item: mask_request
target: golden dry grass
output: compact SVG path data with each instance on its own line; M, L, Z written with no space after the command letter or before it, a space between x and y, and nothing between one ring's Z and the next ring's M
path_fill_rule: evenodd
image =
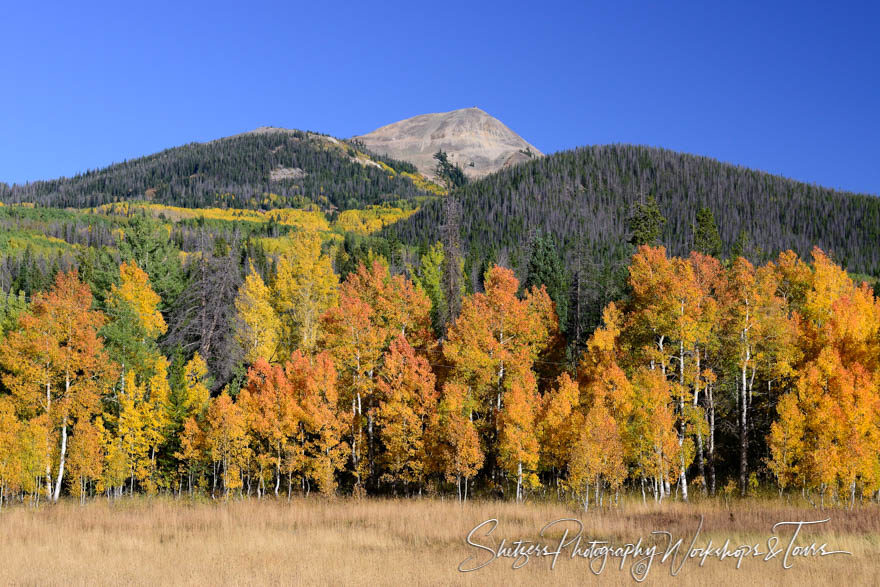
M669 566L656 559L645 584L696 585L811 584L867 585L880 583L880 506L866 506L852 511L804 509L766 501L710 502L692 505L669 502L660 506L629 501L619 508L586 514L557 504L525 504L479 501L461 505L454 501L426 500L307 499L197 503L159 499L124 500L114 504L99 501L82 506L72 502L39 509L13 508L0 513L1 584L172 584L449 585L584 584L633 585L633 580L610 563L599 578L592 576L587 562L561 556L554 571L547 560L534 560L519 570L511 569L511 560L497 560L479 571L462 574L456 568L470 554L486 554L466 545L465 536L477 524L491 518L498 518L497 538L535 538L543 524L561 518L580 518L588 536L622 542L649 536L652 530L667 530L689 541L703 514L705 518L700 544L710 537L765 545L772 525L778 521L832 518L822 529L804 532L800 543L823 542L854 554L797 561L791 570L782 570L781 561L745 560L738 571L735 560L707 560L702 569L691 559L676 578L670 577Z

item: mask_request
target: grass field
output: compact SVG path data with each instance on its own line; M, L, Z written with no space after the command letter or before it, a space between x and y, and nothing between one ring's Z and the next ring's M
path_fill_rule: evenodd
M551 571L549 557L533 558L520 569L512 570L512 559L498 559L475 572L461 573L457 567L471 555L484 563L489 552L466 544L468 532L486 519L498 518L494 539L534 539L545 524L562 518L577 518L583 522L584 535L621 544L643 538L649 542L651 530L665 530L685 540L682 549L687 549L703 515L703 529L695 546L703 546L710 537L716 545L730 537L732 545L758 543L763 550L775 522L832 519L822 526L802 530L797 544L828 543L828 548L853 554L810 558L794 557L793 569L782 570L782 554L767 562L747 557L737 571L735 559L707 559L701 569L698 560L689 559L675 578L670 575L670 562L660 563L660 554L653 562L645 584L710 585L790 584L795 585L867 585L880 583L880 506L865 506L851 511L802 508L766 501L705 502L697 505L625 503L617 509L585 513L558 505L477 501L464 504L441 500L309 499L201 503L145 498L108 503L100 501L81 506L73 502L35 510L20 506L0 512L1 584L167 584L450 585L582 584L633 585L631 557L620 572L619 561L611 560L598 578L592 575L588 560L570 558L571 550L564 550ZM787 547L791 531L781 531L779 549ZM556 546L561 535L557 532L544 541ZM491 539L484 536L473 540L491 547Z

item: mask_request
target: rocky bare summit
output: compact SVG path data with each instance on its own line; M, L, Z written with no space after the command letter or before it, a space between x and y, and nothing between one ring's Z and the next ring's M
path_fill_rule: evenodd
M434 113L417 116L384 126L370 133L353 138L361 141L373 152L413 163L424 174L433 178L437 161L432 157L439 149L447 152L450 161L461 166L467 175L474 178L484 176L506 167L543 154L502 123L479 108L474 107L442 113Z

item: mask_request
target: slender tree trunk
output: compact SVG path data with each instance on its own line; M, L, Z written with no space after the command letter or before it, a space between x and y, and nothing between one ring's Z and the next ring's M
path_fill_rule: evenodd
M715 496L715 397L713 394L711 384L706 389L706 398L709 402L709 495Z
M53 497L53 501L57 502L59 498L63 479L65 464L67 445L67 429L68 423L65 415L62 426L62 434L60 452L58 473L55 484L55 488ZM67 384L69 388L69 380Z
M701 433L697 433L697 453L698 475L702 480L703 492L706 493L707 487L706 474L704 460L704 454L703 437ZM696 371L695 388L693 402L694 409L699 406L700 383L701 363L701 357L699 347L696 352Z
M740 451L739 478L741 493L742 497L746 495L747 489L748 461L748 418L747 373L747 362L744 363L741 371L740 394L740 431ZM750 354L747 350L747 361Z
M47 449L46 460L46 499L51 501L53 496L52 491L51 458L51 434L47 429L47 440L46 445ZM45 412L51 423L51 385L47 374L46 391L46 410Z
M281 459L282 459L280 446L278 452L278 456L276 468L276 481L274 489L274 493L276 498L278 497L280 485L281 476Z
M522 479L523 475L522 468L522 462L519 462L518 465L517 480L516 495L516 499L517 503L522 502Z
M679 435L680 459L681 463L680 482L682 493L682 497L685 502L688 502L687 480L684 451L682 448L686 431L686 425L684 417L684 391L685 387L684 370L685 366L683 340L679 344L679 378L680 382L679 405L679 412L681 420L679 430Z

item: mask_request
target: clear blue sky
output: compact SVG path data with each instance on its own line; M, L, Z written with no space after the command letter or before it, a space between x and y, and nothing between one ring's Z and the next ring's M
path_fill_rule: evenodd
M345 138L412 115L479 105L546 153L586 144L621 142L654 145L708 156L831 187L880 194L880 12L875 3L745 2L574 2L350 2L251 2L120 2L4 2L0 40L0 181L11 183L67 175L193 141L209 140L266 125L316 130Z

